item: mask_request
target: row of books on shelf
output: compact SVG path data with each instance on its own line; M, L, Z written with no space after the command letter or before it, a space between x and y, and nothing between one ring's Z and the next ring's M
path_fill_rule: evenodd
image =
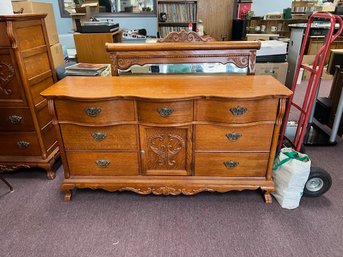
M192 3L178 3L174 4L166 3L164 4L159 4L159 13L165 13L167 18L166 18L165 22L192 22L196 20L196 4Z
M314 6L311 6L307 7L292 7L292 12L313 12L314 10Z
M68 76L107 76L108 71L110 74L110 64L102 64L82 63L76 63L76 64L69 66L65 68L65 75Z
M168 35L170 32L175 31L179 32L183 30L185 30L188 28L184 27L172 26L174 27L160 27L159 30L160 37L162 37L162 38Z

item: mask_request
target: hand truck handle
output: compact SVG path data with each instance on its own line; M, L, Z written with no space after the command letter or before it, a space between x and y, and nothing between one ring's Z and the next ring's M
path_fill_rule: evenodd
M339 25L339 28L336 34L333 35L331 39L331 43L336 40L336 38L342 34L343 30L343 21L341 17L337 15L334 15L336 19L336 21Z

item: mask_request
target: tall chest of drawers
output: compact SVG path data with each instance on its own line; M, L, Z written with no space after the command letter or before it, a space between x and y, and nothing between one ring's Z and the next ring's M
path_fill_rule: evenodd
M9 171L24 168L39 167L46 169L48 178L53 179L55 174L52 168L55 161L59 154L56 136L48 110L47 101L39 94L45 89L51 86L56 80L53 70L53 66L44 21L45 14L24 14L20 15L0 16L0 133L0 171Z
M271 202L270 192L275 188L271 176L271 170L286 99L292 92L270 76L161 76L95 78L69 77L59 82L41 94L49 100L49 109L54 121L60 144L65 177L61 187L65 192L65 201L70 200L73 188L99 188L111 191L129 190L140 194L175 195L182 194L191 195L204 191L226 192L231 190L262 189L267 203Z

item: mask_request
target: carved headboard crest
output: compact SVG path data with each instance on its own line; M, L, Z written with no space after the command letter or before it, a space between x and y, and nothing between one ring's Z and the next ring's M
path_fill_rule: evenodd
M192 31L183 31L179 32L173 31L174 32L170 32L165 38L161 38L156 41L160 43L169 42L205 42L209 41L200 37L196 32Z

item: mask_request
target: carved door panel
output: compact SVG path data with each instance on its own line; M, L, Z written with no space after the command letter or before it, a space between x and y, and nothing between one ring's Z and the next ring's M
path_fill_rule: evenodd
M20 102L24 102L22 88L20 85L20 80L18 72L19 72L16 66L15 61L12 55L12 51L8 49L0 49L0 102L13 102L17 103Z
M174 127L154 127L140 126L141 142L142 171L144 175L191 175L192 149L192 126Z

